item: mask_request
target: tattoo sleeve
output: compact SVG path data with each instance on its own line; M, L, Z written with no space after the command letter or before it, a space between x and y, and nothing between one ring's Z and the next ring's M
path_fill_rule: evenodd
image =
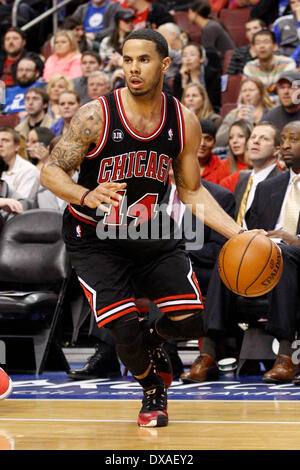
M78 167L82 162L88 152L89 148L92 143L97 144L100 137L103 123L102 109L100 103L92 102L80 108L71 120L70 126L65 135L63 135L54 148L50 156L49 161L45 166L56 166L67 172Z

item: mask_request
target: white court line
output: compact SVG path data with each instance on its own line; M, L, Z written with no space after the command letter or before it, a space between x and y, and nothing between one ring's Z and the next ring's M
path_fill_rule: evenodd
M62 422L101 423L136 423L136 420L132 420L108 419L107 420L101 419L68 419L32 418L0 418L0 422L3 421L11 421L15 422L19 421L34 422ZM171 420L170 423L197 424L261 424L281 424L300 425L300 421L229 421L207 420Z

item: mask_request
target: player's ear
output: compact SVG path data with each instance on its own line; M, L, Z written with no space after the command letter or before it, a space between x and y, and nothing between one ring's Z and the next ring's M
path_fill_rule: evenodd
M168 69L170 65L171 60L170 57L165 57L162 62L163 72L166 72Z

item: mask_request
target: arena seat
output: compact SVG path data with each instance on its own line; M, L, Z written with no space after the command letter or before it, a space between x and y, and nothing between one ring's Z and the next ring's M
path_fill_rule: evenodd
M244 26L245 24L248 20L250 18L251 8L247 7L242 7L244 8L230 9L225 8L220 10L219 15L219 20L228 30L230 33L232 27L237 27L237 25L240 27Z
M14 128L18 125L19 121L19 118L18 113L14 113L10 114L6 114L0 115L0 126L8 126Z
M223 119L231 110L236 108L237 106L237 102L228 102L223 105L221 109L221 115Z
M224 59L222 69L222 73L225 74L226 72L227 67L230 61L233 54L234 50L227 50L224 55Z
M232 103L237 102L240 90L240 87L243 76L241 74L238 74L234 75L228 75L226 76L227 82L224 91L222 91L221 97L221 101L222 107L227 103Z
M5 223L0 236L0 340L4 342L6 350L6 370L14 372L35 372L37 376L45 370L69 370L69 366L57 337L57 327L63 308L66 289L71 271L70 262L61 236L62 216L60 212L53 210L32 209L16 216Z
M229 33L231 37L234 42L236 47L239 47L244 46L249 44L249 42L246 36L245 27L243 26L239 26L237 27L230 27Z
M188 19L188 12L186 11L176 11L174 14L174 20L177 25L189 34L190 37L193 42L201 43L201 30Z

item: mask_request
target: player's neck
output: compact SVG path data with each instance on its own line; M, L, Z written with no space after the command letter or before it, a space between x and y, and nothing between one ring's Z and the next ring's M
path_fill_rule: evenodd
M154 115L152 114L161 113L162 103L162 96L161 89L158 89L153 92L146 95L140 96L135 96L131 94L128 88L124 88L121 93L122 100L125 108L125 114L130 110L134 109L137 115L141 115L150 119Z

